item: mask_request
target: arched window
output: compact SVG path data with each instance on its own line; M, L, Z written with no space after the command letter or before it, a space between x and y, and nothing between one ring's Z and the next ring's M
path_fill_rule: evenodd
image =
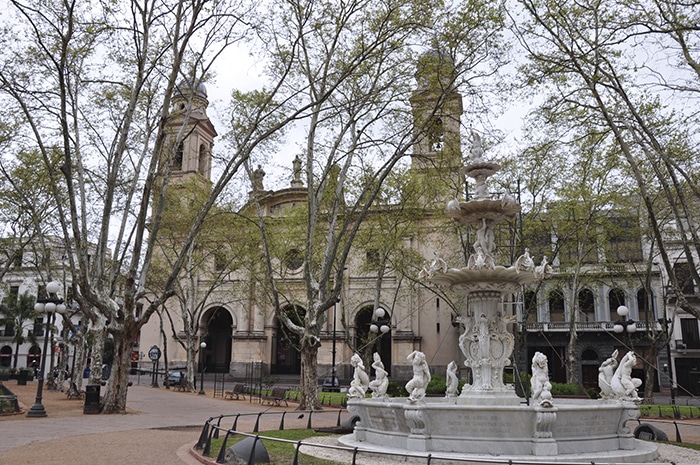
M203 175L206 175L207 170L208 148L202 143L199 148L198 159L198 172Z
M178 147L177 151L173 160L173 168L171 168L175 171L179 171L182 170L183 166L184 148L184 144L185 143L181 142Z
M595 308L594 301L595 301L593 292L589 289L584 289L579 292L578 298L579 316L580 321L589 322L595 321Z
M537 308L537 296L536 292L531 290L524 291L523 300L523 320L529 323L535 323L538 321Z
M654 303L653 294L649 295L643 287L637 293L637 297L638 317L641 322L651 322L655 320L655 307ZM651 311L648 313L649 305L651 299Z
M430 152L438 152L444 150L444 127L442 119L435 117L430 123L428 130L428 137L430 145Z
M549 310L550 322L565 322L565 304L563 292L558 289L550 292L548 300Z
M625 293L622 289L614 288L609 291L608 299L609 303L609 307L611 318L614 318L616 310L620 306L626 305L625 302Z

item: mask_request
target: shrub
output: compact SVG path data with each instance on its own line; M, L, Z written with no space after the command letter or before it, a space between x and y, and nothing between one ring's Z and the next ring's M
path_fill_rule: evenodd
M551 391L552 395L579 395L579 390L578 386L569 384L561 383L551 383L552 387Z
M404 397L408 395L404 387L404 384L400 384L395 381L390 381L388 385L387 391L387 395L391 397Z

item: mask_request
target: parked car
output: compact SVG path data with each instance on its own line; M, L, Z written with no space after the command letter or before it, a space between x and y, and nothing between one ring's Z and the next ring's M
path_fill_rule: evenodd
M340 392L340 386L339 381L337 377L328 377L323 380L322 386L322 392Z

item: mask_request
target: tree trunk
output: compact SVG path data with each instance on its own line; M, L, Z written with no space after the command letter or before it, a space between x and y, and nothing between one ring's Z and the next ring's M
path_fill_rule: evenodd
M86 365L86 361L87 355L86 346L84 342L84 337L81 336L80 341L75 343L75 347L73 369L71 380L76 386L78 391L82 391L83 377L84 368Z
M645 379L645 383L643 397L646 401L650 401L653 397L654 380L656 371L656 363L644 363ZM650 346L647 355L649 360L658 360L659 350L658 343L654 339L653 342Z
M121 332L114 334L115 357L105 396L105 403L103 407L103 413L126 413L126 406L130 369L131 354L133 349L133 342L138 335L139 331L139 327L135 321L129 319L124 322L124 327Z
M299 410L323 410L319 401L318 394L317 357L319 345L317 338L312 335L307 334L302 338L301 345L301 373L302 381L301 386Z
M103 362L104 342L106 335L105 329L102 325L92 326L89 332L92 340L91 355L90 371L88 383L91 384L100 384L102 380L102 368Z

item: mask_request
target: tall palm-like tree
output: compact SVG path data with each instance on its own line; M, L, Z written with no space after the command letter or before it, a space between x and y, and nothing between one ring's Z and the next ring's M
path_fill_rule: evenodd
M25 325L33 324L36 313L34 309L34 305L36 297L25 292L25 293L19 296L15 299L9 299L7 305L1 310L4 315L5 325L14 328L14 332L12 341L15 345L13 361L13 369L17 368L19 349L20 345L28 341L34 345L37 341L33 331L25 331Z

